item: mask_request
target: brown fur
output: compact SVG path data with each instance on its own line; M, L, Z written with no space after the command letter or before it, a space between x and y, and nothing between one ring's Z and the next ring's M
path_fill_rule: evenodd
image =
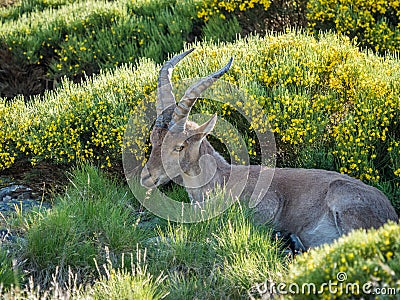
M171 133L167 129L155 127L151 135L153 149L148 162L142 172L142 185L150 188L164 183L175 177L182 177L185 186L193 186L199 183L197 187L186 189L192 201L204 201L204 195L218 185L225 185L231 179L232 184L226 186L227 192L247 202L254 210L256 220L261 223L271 222L276 229L296 234L307 248L331 242L340 236L358 228L378 228L389 220L398 221L398 217L390 202L384 194L377 189L349 176L330 171L315 169L269 168L258 166L238 166L228 164L214 149L205 137L213 128L217 119L213 116L211 120L200 126L192 122L187 122L186 131L179 133ZM180 145L184 148L179 152L173 149ZM244 190L239 189L241 182ZM162 152L164 159L160 161ZM168 175L165 169L169 170Z

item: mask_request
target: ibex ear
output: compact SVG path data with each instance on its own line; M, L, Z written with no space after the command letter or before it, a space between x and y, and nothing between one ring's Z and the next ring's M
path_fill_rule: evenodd
M217 121L217 116L215 113L214 116L209 120L200 126L194 131L196 131L196 135L198 140L201 140L212 131Z

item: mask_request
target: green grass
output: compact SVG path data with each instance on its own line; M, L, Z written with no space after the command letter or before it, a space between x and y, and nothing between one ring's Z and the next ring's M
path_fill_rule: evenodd
M208 298L245 297L254 282L262 281L268 278L278 278L285 269L286 260L280 252L275 241L271 240L271 230L268 226L254 225L251 220L251 214L239 205L235 205L219 217L204 222L193 224L181 224L157 221L154 215L140 213L141 209L131 195L125 184L118 183L93 166L83 166L76 169L71 176L71 183L65 194L57 197L53 209L43 213L41 218L37 218L25 231L26 242L23 247L14 246L15 255L22 263L21 268L28 271L34 282L42 291L56 285L62 294L73 293L77 295L93 295L97 298L121 297L127 298L139 295L149 298L167 294L167 299ZM65 284L75 280L77 286L65 288ZM148 222L154 222L157 226L146 226Z
M148 254L149 270L156 269L166 270L166 281L170 291L168 299L185 299L198 297L202 299L236 297L244 297L254 282L265 280L268 276L277 277L278 272L284 270L284 259L277 246L272 240L270 228L266 226L254 225L251 221L251 216L237 204L221 216L204 222L190 225L178 224L171 224L165 228L160 229L158 240L154 241L154 247L149 247Z
M131 254L129 261L131 262L130 266L123 265L118 268L114 268L111 261L109 260L107 265L103 265L105 275L103 275L85 292L86 296L90 296L96 299L149 299L163 299L168 293L163 285L165 278L162 273L155 279L147 270L146 259L146 252L143 253L137 248L136 257L136 263L133 263L134 259ZM124 263L124 257L122 257L122 263Z
M22 256L29 261L32 268L38 271L37 278L44 278L58 269L60 274L67 275L69 266L73 266L75 271L88 276L94 274L95 268L94 259L96 258L99 264L104 264L106 246L110 250L112 255L117 256L124 252L135 248L136 244L149 236L148 232L137 229L138 216L135 212L136 203L132 198L130 191L109 180L94 168L85 167L74 171L72 182L66 194L55 199L55 207L44 214L43 218L29 228L26 234L28 244Z
M66 280L60 279L58 268L52 276L51 284L47 289L31 277L28 283L16 288L7 286L7 281L2 282L6 285L0 287L0 294L3 299L109 299L163 299L168 293L162 285L166 277L161 274L155 278L147 271L146 262L146 254L138 250L134 259L132 255L128 258L130 265L124 265L125 256L121 256L122 265L119 267L114 267L112 262L108 256L106 263L102 265L96 265L99 277L95 280L91 280L89 284L81 285L78 274L69 270ZM12 270L9 268L5 271L11 274ZM8 279L5 276L1 279ZM90 281L86 277L85 281Z
M150 213L143 213L142 209L130 195L126 185L115 181L97 168L85 165L72 172L70 185L66 193L58 197L54 208L33 221L26 231L27 242L20 242L12 250L21 271L16 273L9 257L5 255L0 270L0 277L10 290L3 289L2 293L6 298L13 293L22 299L39 299L40 293L46 292L49 298L54 299L69 297L76 299L159 299L163 297L167 299L246 299L251 295L259 297L260 286L265 282L304 284L312 281L317 285L335 277L339 271L347 273L349 282L362 282L373 281L380 286L399 287L399 263L397 254L399 250L399 224L389 224L380 229L368 232L356 231L332 244L318 248L291 260L284 256L278 242L271 238L271 228L265 225L254 225L250 211L237 203L221 215L201 223L183 224L160 221ZM15 282L18 273L21 289L10 288L10 284ZM175 196L184 194L183 190L175 189ZM295 299L303 299L306 295L296 295ZM345 295L337 294L337 298L341 299ZM150 221L156 226L147 226ZM28 270L27 276L20 278ZM28 276L32 276L30 285Z
M12 287L19 288L22 279L22 275L19 269L15 264L18 262L13 258L11 253L7 253L6 249L1 248L0 251L0 295L2 290L8 290Z

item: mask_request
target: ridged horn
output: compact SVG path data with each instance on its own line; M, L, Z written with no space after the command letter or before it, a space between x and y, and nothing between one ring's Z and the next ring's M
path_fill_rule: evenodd
M173 93L172 88L171 78L173 69L177 63L194 50L193 48L175 56L164 64L160 70L158 80L156 107L157 117L156 126L163 127L168 120L164 119L169 116L163 112L169 108L171 111L175 108L176 104L175 98Z
M233 61L232 57L224 67L217 71L201 79L187 89L184 95L177 106L175 108L173 113L171 122L169 124L169 130L172 132L183 132L185 129L186 122L192 107L201 93L209 87L218 79L229 70Z

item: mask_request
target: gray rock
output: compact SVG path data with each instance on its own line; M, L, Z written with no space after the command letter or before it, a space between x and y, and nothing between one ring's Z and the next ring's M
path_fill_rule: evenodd
M25 213L36 208L47 209L51 208L51 204L47 202L43 202L40 194L36 193L30 188L21 184L17 184L7 177L0 177L0 211L3 217L7 217L17 209ZM16 232L12 232L8 229L0 227L0 247L8 247L7 245L23 242L25 239Z
M8 229L0 229L0 241L2 242L7 241L11 241L15 238L14 237Z
M2 201L4 202L11 201L13 198L9 195L5 195L7 196L2 197Z
M4 198L6 196L13 196L17 194L18 195L24 193L31 192L32 190L28 187L21 185L12 184L12 185L7 186L0 189L0 199Z
M46 208L46 209L51 207L50 203L43 202L40 196L32 191L32 189L26 186L20 184L16 184L10 181L8 186L3 186L0 190L0 211L3 213L14 212L16 207L17 206L25 212L36 207ZM0 236L1 238L1 231Z

